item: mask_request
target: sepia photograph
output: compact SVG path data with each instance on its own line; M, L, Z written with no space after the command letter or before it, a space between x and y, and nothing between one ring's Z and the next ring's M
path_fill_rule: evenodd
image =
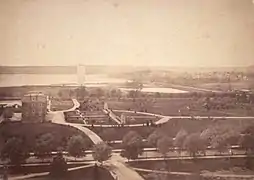
M0 0L0 180L254 180L254 0Z

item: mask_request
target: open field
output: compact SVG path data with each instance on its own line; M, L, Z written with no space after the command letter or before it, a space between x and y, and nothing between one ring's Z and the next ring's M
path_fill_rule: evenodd
M157 98L153 104L146 104L144 105L148 113L152 113L171 116L180 116L178 115L186 116L190 115L197 116L244 116L248 115L249 116L254 115L253 109L250 105L246 104L246 105L242 104L236 105L234 103L234 99L230 100L230 98L218 98L218 104L230 106L223 109L214 109L208 110L203 107L204 103L204 98L171 98L159 99ZM108 100L107 102L110 109L123 110L134 110L139 111L139 107L136 102L134 102L130 99L131 100L116 101L112 101Z
M245 89L253 88L253 83L248 81L243 81L241 82L231 82L230 84L228 83L220 83L222 82L214 83L208 83L198 84L194 87L202 88L212 90L226 91L225 92L229 90L229 88L236 90L240 90Z

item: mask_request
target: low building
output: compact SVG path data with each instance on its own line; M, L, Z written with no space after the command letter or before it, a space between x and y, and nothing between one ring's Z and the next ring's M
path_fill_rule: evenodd
M31 92L33 93L26 94L22 99L22 121L27 122L44 122L45 120L46 115L47 111L47 96L40 92Z

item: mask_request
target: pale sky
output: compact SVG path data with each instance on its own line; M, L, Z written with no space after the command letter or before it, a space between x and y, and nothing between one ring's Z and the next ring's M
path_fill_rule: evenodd
M130 65L187 66L241 66L254 64L254 5L252 0L0 0L0 65L73 65L78 63L89 64Z

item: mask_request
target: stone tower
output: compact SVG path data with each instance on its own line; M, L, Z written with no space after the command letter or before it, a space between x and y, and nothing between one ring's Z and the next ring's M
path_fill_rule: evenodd
M47 96L39 92L31 92L31 93L24 95L24 97L22 99L22 121L27 122L44 122L47 111Z

